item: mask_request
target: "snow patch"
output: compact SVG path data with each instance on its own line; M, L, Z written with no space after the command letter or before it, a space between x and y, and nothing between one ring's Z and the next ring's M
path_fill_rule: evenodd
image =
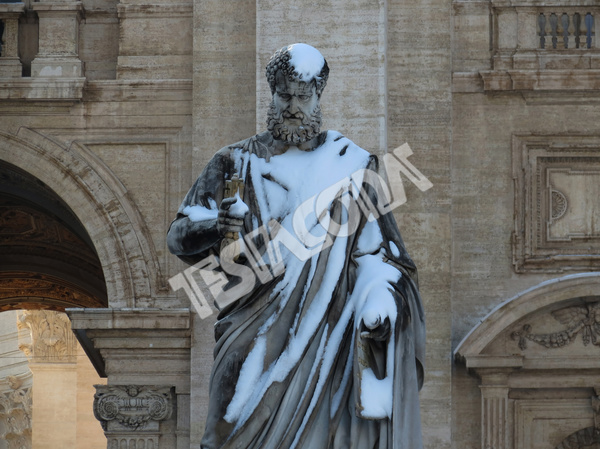
M311 46L303 43L297 43L288 47L291 56L290 63L295 69L298 74L300 79L307 82L318 76L322 69L325 62L324 58L318 50Z
M248 207L239 196L239 192L235 193L236 202L231 205L229 209L230 215L236 218L243 219L249 211Z
M199 205L187 206L180 212L187 216L188 216L189 220L193 222L205 221L206 220L217 219L218 215L218 209L216 203L213 199L209 199L210 208L205 207Z
M381 419L387 417L391 417L392 413L393 399L393 388L392 381L393 377L388 376L383 379L378 379L370 367L362 371L361 394L361 403L363 407L362 416L366 418Z

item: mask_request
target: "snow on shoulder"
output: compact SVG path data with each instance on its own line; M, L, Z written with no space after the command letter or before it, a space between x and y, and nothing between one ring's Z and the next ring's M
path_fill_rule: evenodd
M296 43L288 47L291 56L290 63L295 69L301 79L308 82L314 78L317 78L323 67L325 62L324 58L318 50L308 44L300 43Z

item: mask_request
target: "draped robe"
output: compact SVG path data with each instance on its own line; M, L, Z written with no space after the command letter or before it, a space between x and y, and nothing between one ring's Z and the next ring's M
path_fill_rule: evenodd
M320 133L318 146L310 153L293 148L280 155L271 154L272 135L263 133L223 149L216 154L186 196L168 233L169 249L191 264L213 253L218 259L221 240L216 236L214 225L227 180L237 175L244 180L243 200L248 208L240 241L250 243L235 264L258 273L257 262L267 277L256 276L250 285L236 284L241 296L223 306L215 324L216 345L210 384L209 409L202 449L349 449L420 449L421 441L418 394L423 378L424 336L424 315L417 285L416 268L407 253L391 212L382 208L384 200L372 183L362 182L365 171L377 172L377 159L335 131ZM189 236L189 222L194 206L206 223L204 235Z

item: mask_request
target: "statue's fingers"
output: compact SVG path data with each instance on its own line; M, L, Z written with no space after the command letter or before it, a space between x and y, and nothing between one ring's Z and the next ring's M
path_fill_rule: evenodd
M218 217L218 221L220 225L225 226L234 226L239 227L243 226L244 221L243 220L243 219L233 217L225 215Z
M220 205L220 209L223 210L228 210L231 206L233 204L237 201L237 198L235 197L232 197L228 198L224 198L221 203Z

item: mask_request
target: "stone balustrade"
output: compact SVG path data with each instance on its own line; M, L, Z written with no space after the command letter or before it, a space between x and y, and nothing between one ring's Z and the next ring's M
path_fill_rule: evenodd
M4 0L0 2L0 92L0 99L7 99L8 92L12 91L10 99L19 98L30 99L77 100L81 98L85 79L82 62L79 57L78 39L79 27L83 13L83 2L66 0L13 2ZM37 51L33 60L24 70L22 57L24 43L19 43L19 36L35 31L35 36L27 36L28 42L35 38ZM26 27L27 18L33 15L37 17L37 27Z
M22 71L22 66L18 54L18 21L25 8L24 3L2 2L0 5L0 78L10 78L21 77Z
M543 11L538 14L538 22L539 48L544 49L566 49L570 48L581 49L589 49L593 48L593 41L595 34L595 20L593 14L583 9L583 13L575 12L570 14L566 12L560 13L560 10L550 13Z

